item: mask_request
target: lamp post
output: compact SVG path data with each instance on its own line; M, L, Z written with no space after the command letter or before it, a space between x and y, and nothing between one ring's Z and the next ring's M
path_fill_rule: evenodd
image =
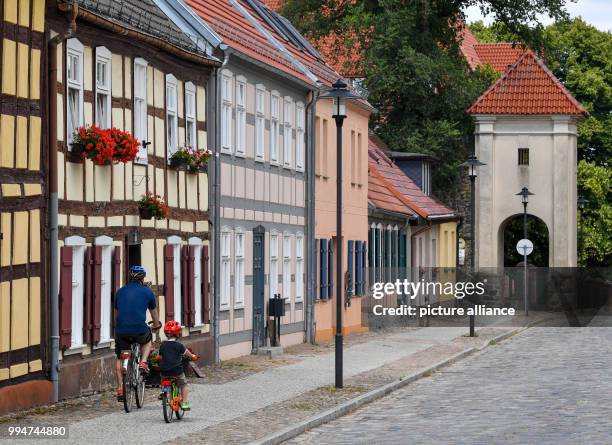
M471 213L470 236L470 249L471 251L470 264L473 273L475 266L475 183L477 176L477 168L486 164L478 160L476 155L469 155L467 160L459 166L468 168L468 175L470 179L471 187ZM469 315L470 333L470 338L475 336L475 315Z
M527 208L529 197L530 196L534 195L534 193L530 192L527 187L523 187L521 191L515 195L521 196L521 200L523 205L524 212L523 213L523 226L524 231L523 235L523 239L527 239ZM525 316L529 315L528 311L527 280L527 247L524 247L523 251L524 267L524 294Z
M338 79L332 86L332 89L320 95L319 99L333 99L333 117L336 123L337 133L336 179L337 193L336 218L336 239L337 243L336 250L336 324L335 347L335 388L343 388L343 340L342 329L343 277L342 255L343 251L342 224L342 179L343 175L342 158L343 149L342 146L342 131L343 123L346 118L346 101L358 97L348 90L347 85L342 79Z
M579 251L582 247L583 241L583 212L590 201L583 196L580 196L577 201L579 213L579 228L578 245L577 254Z

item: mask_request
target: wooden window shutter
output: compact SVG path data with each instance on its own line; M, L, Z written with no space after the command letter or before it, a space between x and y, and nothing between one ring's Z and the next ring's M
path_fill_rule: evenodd
M319 244L319 240L315 239L314 247L313 264L314 269L315 273L314 294L314 299L316 299L318 293L320 298L320 295L318 290L319 288L319 282L318 278L319 274L315 272L318 270L318 266Z
M366 269L367 247L367 243L366 241L362 241L361 256L362 257L361 266L362 273L361 274L361 282L360 286L361 290L361 294L364 295L366 294L366 285L367 287L366 278Z
M71 344L72 310L72 278L73 256L73 248L70 246L63 246L60 250L60 297L59 301L60 307L60 347L63 349L69 348Z
M187 319L189 324L187 326L195 326L195 252L196 246L188 246L187 269L188 283L188 315ZM201 278L201 272L200 275Z
M174 246L167 243L164 247L164 281L165 313L165 321L169 321L174 319L174 270L173 272L174 264Z
M93 326L92 319L94 302L93 301L93 270L94 266L93 255L93 247L86 247L85 254L85 264L84 269L85 277L84 290L85 288L84 313L83 335L84 343L87 344L91 342L91 335Z
M112 267L112 282L111 305L111 314L113 313L115 305L116 297L117 292L121 286L121 282L120 278L121 274L121 247L117 246L113 249ZM115 326L115 316L111 317L113 330Z
M92 326L92 342L96 345L100 339L101 315L101 302L102 298L101 294L102 290L102 246L95 246L91 248L93 252L93 290L92 319L93 317Z
M321 299L327 299L328 276L327 267L328 262L327 241L326 239L321 239L320 242L321 249L320 250L320 255L321 259L320 264L320 279L321 295Z
M202 321L205 325L210 323L209 296L209 246L202 246L202 269L201 273L202 279L201 281L202 285L202 291L201 295L202 301Z
M354 257L354 240L347 240L347 261L348 281L345 286L349 292L353 291L353 286L354 278L353 271L354 261L353 263Z
M333 239L328 240L328 297L331 298L333 297L334 287L334 254Z
M190 288L193 287L191 283L192 277L188 272L188 268L189 246L183 245L181 248L181 318L183 326L190 326L189 315L190 317L189 304L190 303L189 296Z
M362 242L357 240L355 243L355 256L354 277L355 295L362 295L361 288L361 261L362 257L361 256Z

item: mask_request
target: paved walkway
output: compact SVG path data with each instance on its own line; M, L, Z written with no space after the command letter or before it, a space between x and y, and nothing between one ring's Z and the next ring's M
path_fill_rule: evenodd
M161 443L203 430L208 427L238 417L280 401L286 400L318 387L334 384L334 354L330 353L301 359L298 363L270 369L243 379L220 385L190 384L190 400L194 409L181 421L168 425L163 422L161 409L158 403L145 405L143 409L126 414L119 410L114 413L70 424L68 443L82 444L85 438L88 444L107 443ZM466 327L431 327L391 335L365 343L357 344L346 349L344 355L345 362L344 369L347 377L380 367L436 345L447 343L453 339L466 333Z
M541 328L536 327L523 332L508 342L501 343L451 366L427 379L422 379L354 413L310 431L288 442L290 444L368 444L407 443L432 444L610 444L612 436L612 387L609 383L612 364L612 328Z

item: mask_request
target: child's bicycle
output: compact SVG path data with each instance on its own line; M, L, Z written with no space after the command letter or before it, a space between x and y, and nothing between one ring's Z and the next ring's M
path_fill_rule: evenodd
M182 408L183 401L180 388L176 384L176 376L163 376L160 385L162 390L161 395L162 404L164 419L166 423L172 422L175 416L177 420L181 420L184 416L186 410ZM199 356L195 356L194 361L198 360Z

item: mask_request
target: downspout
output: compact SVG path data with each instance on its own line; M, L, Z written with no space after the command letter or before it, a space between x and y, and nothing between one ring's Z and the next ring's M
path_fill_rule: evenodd
M58 34L49 40L48 47L49 66L48 71L48 96L47 100L48 106L47 113L49 117L47 130L48 136L48 146L49 170L48 177L49 199L49 300L51 309L50 324L51 353L50 362L50 375L53 391L53 402L59 402L59 351L60 347L59 318L59 290L58 237L58 191L57 108L57 74L58 70L57 55L58 45L63 42L76 31L76 19L78 12L78 3L72 10L69 27L66 31Z
M307 278L306 283L306 341L309 343L315 343L314 316L314 306L316 287L316 273L315 262L316 258L314 252L316 252L315 237L315 159L316 155L315 138L316 130L315 126L316 118L316 105L320 92L321 84L317 81L316 88L311 94L311 99L306 108L307 116L307 130L308 138L307 142L306 183L306 245L311 246L306 253L308 259L306 263L307 268L306 273Z
M219 323L220 301L220 202L221 196L220 183L221 161L220 153L221 143L221 83L222 77L219 72L222 68L226 66L229 60L231 49L226 44L222 44L218 47L224 54L223 64L215 71L214 75L216 83L215 88L215 136L215 154L213 174L213 187L214 191L213 212L213 273L214 277L213 282L214 313L213 320L214 352L214 363L220 363L220 334Z

